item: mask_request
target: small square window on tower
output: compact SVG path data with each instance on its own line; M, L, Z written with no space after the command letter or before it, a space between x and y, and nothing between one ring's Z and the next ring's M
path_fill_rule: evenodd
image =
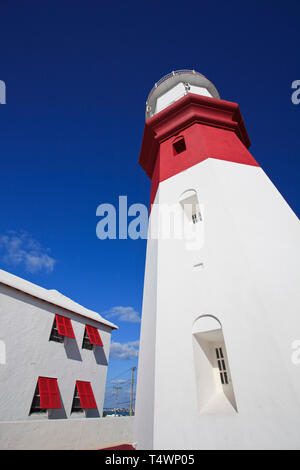
M89 350L93 349L93 345L97 345L103 347L103 345L99 332L96 328L89 325L85 325L85 330L82 347L84 349L89 349Z
M48 409L57 409L61 408L61 404L58 386L56 378L39 377L32 403L30 411L30 414L35 413L46 411Z
M184 137L179 137L173 144L174 154L177 155L185 151L186 150L186 146Z

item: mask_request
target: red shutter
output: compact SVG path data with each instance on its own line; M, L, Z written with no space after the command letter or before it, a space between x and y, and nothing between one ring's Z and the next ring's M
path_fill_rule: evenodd
M68 318L56 314L56 321L58 332L61 335L66 336L71 338L75 338L74 332L72 327L71 320Z
M92 389L91 384L90 382L78 381L76 381L76 384L80 400L81 406L84 409L93 409L97 408L97 406Z
M86 324L86 328L88 333L89 339L91 343L103 347L103 345L102 341L100 337L99 331L94 327L87 325Z
M40 398L40 407L43 409L56 409L61 408L61 404L60 399L58 386L56 378L39 377L38 381Z

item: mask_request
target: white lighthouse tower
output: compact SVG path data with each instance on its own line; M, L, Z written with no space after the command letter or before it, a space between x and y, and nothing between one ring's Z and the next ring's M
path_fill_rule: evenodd
M299 247L300 233L298 219L276 188L249 152L250 141L238 105L221 99L214 85L202 75L194 71L186 70L171 73L156 84L147 101L145 130L139 162L152 181L150 226L155 227L159 237L148 236L138 375L134 440L138 449L277 449L300 448L300 367L297 346L300 350L300 251ZM185 227L194 229L194 245L184 237L161 237L163 218L160 213L161 206L172 207L182 211Z

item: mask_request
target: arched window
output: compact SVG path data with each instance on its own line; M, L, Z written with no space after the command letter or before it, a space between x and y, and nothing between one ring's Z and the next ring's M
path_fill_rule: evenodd
M183 209L185 215L188 221L193 223L194 224L195 224L202 221L202 215L200 210L200 206L196 190L192 189L190 189L181 194L179 201Z
M197 192L195 189L189 189L184 191L179 198L179 203L183 211L183 230L184 238L186 242L186 249L194 251L196 258L191 262L195 265L203 260L201 258L199 261L197 252L201 249L204 243L204 235L203 212L203 208L204 207L200 206Z
M221 324L216 317L209 315L199 316L193 325L192 334L195 372L198 404L199 412L207 414L231 414L237 412L237 408L230 371L228 358Z

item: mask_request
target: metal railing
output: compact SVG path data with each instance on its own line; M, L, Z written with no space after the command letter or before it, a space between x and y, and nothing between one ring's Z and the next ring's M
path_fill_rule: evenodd
M185 73L191 73L197 75L199 75L205 78L201 73L197 72L194 70L184 69L180 69L182 70L177 70L170 73L164 76L157 82L155 84L151 90L148 96L147 101L148 102L152 94L160 84L167 80L173 76L179 75Z

